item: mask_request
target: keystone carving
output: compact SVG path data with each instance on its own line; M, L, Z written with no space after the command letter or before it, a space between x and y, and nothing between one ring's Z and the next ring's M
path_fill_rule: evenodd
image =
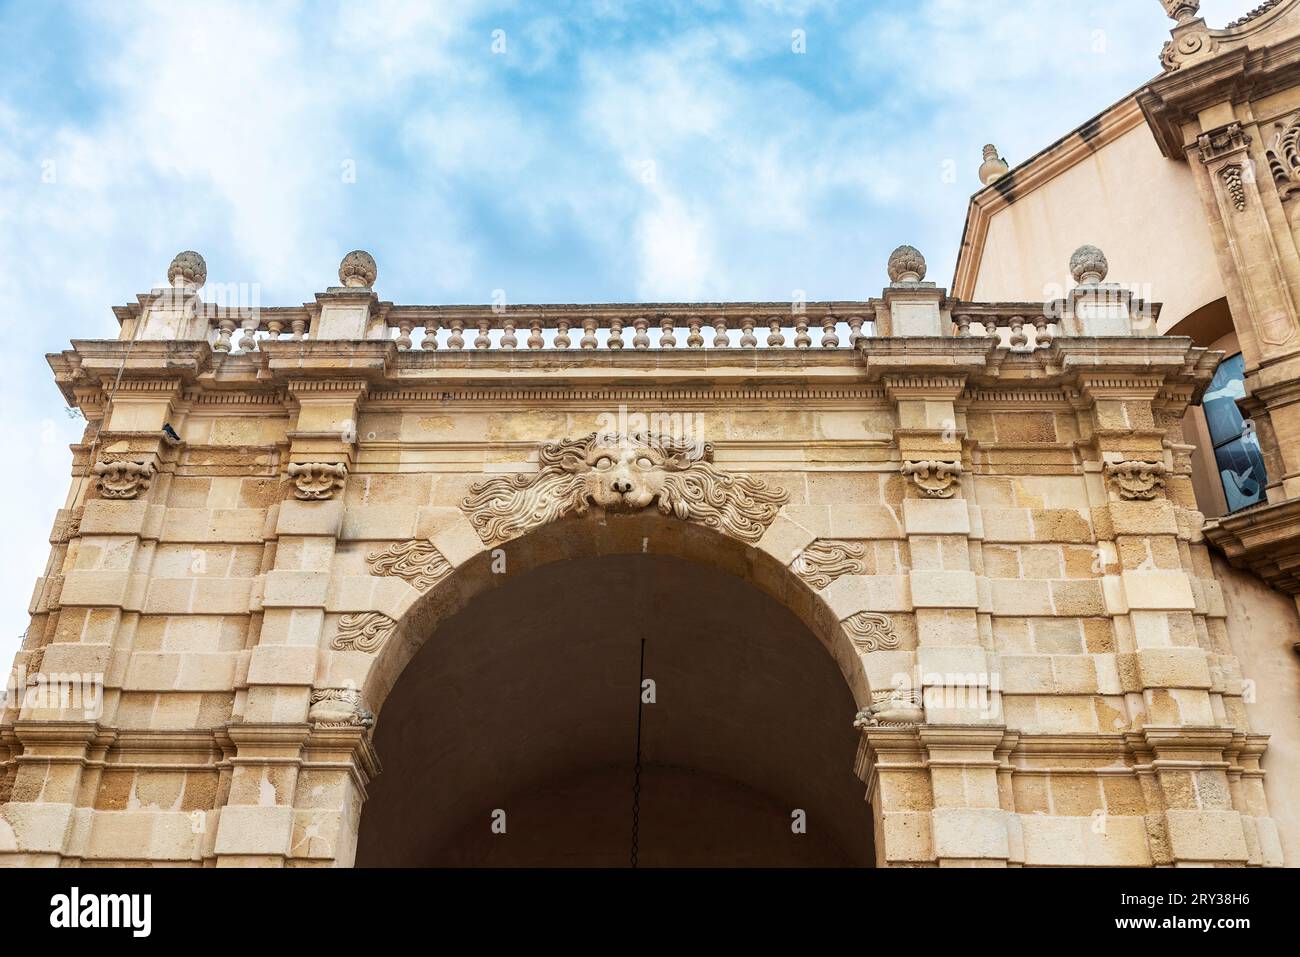
M864 653L897 648L899 644L899 639L888 616L879 613L863 611L855 614L841 623L848 633L852 643L858 651Z
M788 498L788 491L747 476L729 474L712 464L712 445L648 437L642 434L616 435L593 433L582 439L568 439L542 446L539 456L541 467L538 473L495 477L474 484L460 506L486 545L497 545L564 516L585 514L593 505L608 511L637 512L656 504L661 513L705 525L752 544L758 541Z
M152 462L116 461L102 461L94 465L93 472L98 478L98 489L103 498L118 499L134 499L140 492L148 489L155 470Z
M792 568L801 579L816 590L822 590L838 577L847 574L865 575L867 570L863 560L866 553L866 547L861 543L818 539L803 549L793 563Z
M396 622L386 615L376 612L344 614L340 620L337 632L330 646L335 650L352 650L369 653L377 651L395 629Z
M926 497L951 498L959 485L962 468L960 461L926 461L903 461L901 470L904 475L910 475L914 483Z
M323 500L332 498L335 492L343 487L347 471L346 464L321 463L290 463L287 468L288 475L294 481L296 497L301 500Z
M908 687L901 687L872 693L872 704L867 708L859 711L855 717L854 727L859 730L874 727L912 727L924 722L924 713L921 690Z
M367 556L367 563L372 575L381 576L396 576L406 581L419 591L426 591L452 571L452 567L442 553L426 540L411 540L390 545L381 550L372 552Z
M363 704L360 691L354 688L327 688L314 690L311 694L308 721L320 729L357 727L368 728L374 726L374 714Z
M1149 500L1159 497L1166 485L1166 476L1169 471L1165 463L1130 460L1119 462L1109 462L1104 465L1105 474L1113 483L1121 498L1128 500Z

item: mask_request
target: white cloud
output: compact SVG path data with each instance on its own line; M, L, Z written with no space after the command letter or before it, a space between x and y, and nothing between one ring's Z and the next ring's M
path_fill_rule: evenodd
M1169 25L1154 0L1100 0L1083 6L1048 0L850 4L803 0L646 6L597 1L564 17L515 2L212 3L182 8L160 1L147 4L97 4L76 11L76 32L38 6L2 8L0 34L25 39L43 71L10 61L0 71L0 367L8 436L24 453L22 488L0 505L11 546L0 557L0 658L11 659L34 580L46 561L48 528L68 486L69 454L85 423L67 418L42 356L74 338L107 338L117 333L110 309L158 282L178 248L203 250L213 281L259 282L264 303L299 303L332 282L339 255L360 245L379 258L381 293L402 301L481 301L504 285L512 298L782 298L801 288L813 297L865 297L879 291L888 249L906 240L923 248L940 283L949 275L982 144L991 139L1015 163L1150 77ZM1205 0L1202 11L1214 26L1247 12L1251 0ZM63 61L46 54L41 18L76 54ZM808 54L790 52L790 31L807 30ZM508 54L492 55L492 29L506 30ZM340 163L356 161L357 183L343 183ZM947 160L956 163L957 183L941 178Z

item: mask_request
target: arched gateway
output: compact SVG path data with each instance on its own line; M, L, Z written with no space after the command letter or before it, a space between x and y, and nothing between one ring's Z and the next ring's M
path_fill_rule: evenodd
M81 341L50 360L61 388L89 421L23 650L0 729L0 852L9 863L382 864L626 863L631 853L634 779L639 781L638 851L642 864L1268 864L1280 860L1258 766L1266 738L1251 731L1191 488L1181 415L1210 379L1218 357L1182 338L1146 336L1145 306L1105 280L1105 258L1085 248L1072 261L1078 286L1059 303L960 303L924 280L924 259L900 247L882 298L865 302L592 306L416 307L380 301L369 255L349 254L335 286L301 308L225 309L199 299L207 268L195 253L177 256L171 285L122 310L119 341Z

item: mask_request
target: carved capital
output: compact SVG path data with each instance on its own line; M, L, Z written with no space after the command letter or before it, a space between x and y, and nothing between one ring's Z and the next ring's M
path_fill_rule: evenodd
M1152 462L1137 460L1128 460L1119 462L1107 462L1104 467L1105 475L1112 483L1121 498L1127 500L1149 500L1159 497L1166 485L1166 480L1169 470L1163 462Z
M323 500L332 498L335 492L343 487L347 472L346 464L315 462L311 463L290 463L286 469L295 486L295 496L302 500Z
M951 498L959 485L962 468L960 461L924 461L904 461L901 468L902 474L911 476L914 483L926 497Z
M376 652L395 630L396 622L386 615L374 611L342 615L336 634L330 645L335 650L353 650L368 653Z
M398 577L406 581L419 591L426 591L452 571L452 567L443 554L427 540L411 540L390 545L385 548L368 554L367 563L372 575Z
M340 728L357 727L368 728L374 725L374 715L363 703L360 691L354 688L327 688L313 690L311 694L308 721L319 728Z
M1244 131L1240 123L1235 121L1223 126L1199 135L1197 141L1199 156L1202 162L1207 165L1217 160L1245 151L1253 140Z
M684 442L640 434L593 434L581 439L567 439L542 446L539 453L541 469L535 474L494 477L475 484L460 506L486 545L494 546L565 516L586 514L592 506L615 512L637 512L655 507L663 514L702 524L753 545L759 540L789 496L785 490L754 478L725 472L713 465L711 444Z
M95 464L92 471L98 478L97 486L100 493L104 498L117 499L134 499L140 492L148 489L155 471L152 461L141 462L120 460L118 461L102 461Z
M891 618L881 613L862 611L841 622L855 648L862 653L898 648L899 639L893 628Z

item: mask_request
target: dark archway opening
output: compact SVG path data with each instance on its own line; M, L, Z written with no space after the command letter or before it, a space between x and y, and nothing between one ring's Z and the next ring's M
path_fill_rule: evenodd
M723 571L675 558L642 554L566 560L506 580L439 626L406 666L384 705L374 738L385 771L371 784L359 831L357 866L628 866L630 857L641 639L646 639L645 672L654 683L655 703L643 705L639 854L640 866L864 866L873 862L870 811L852 768L857 746L853 698L831 656L795 615L756 587ZM505 812L505 834L492 830L497 810ZM796 811L806 818L806 833L795 833Z

